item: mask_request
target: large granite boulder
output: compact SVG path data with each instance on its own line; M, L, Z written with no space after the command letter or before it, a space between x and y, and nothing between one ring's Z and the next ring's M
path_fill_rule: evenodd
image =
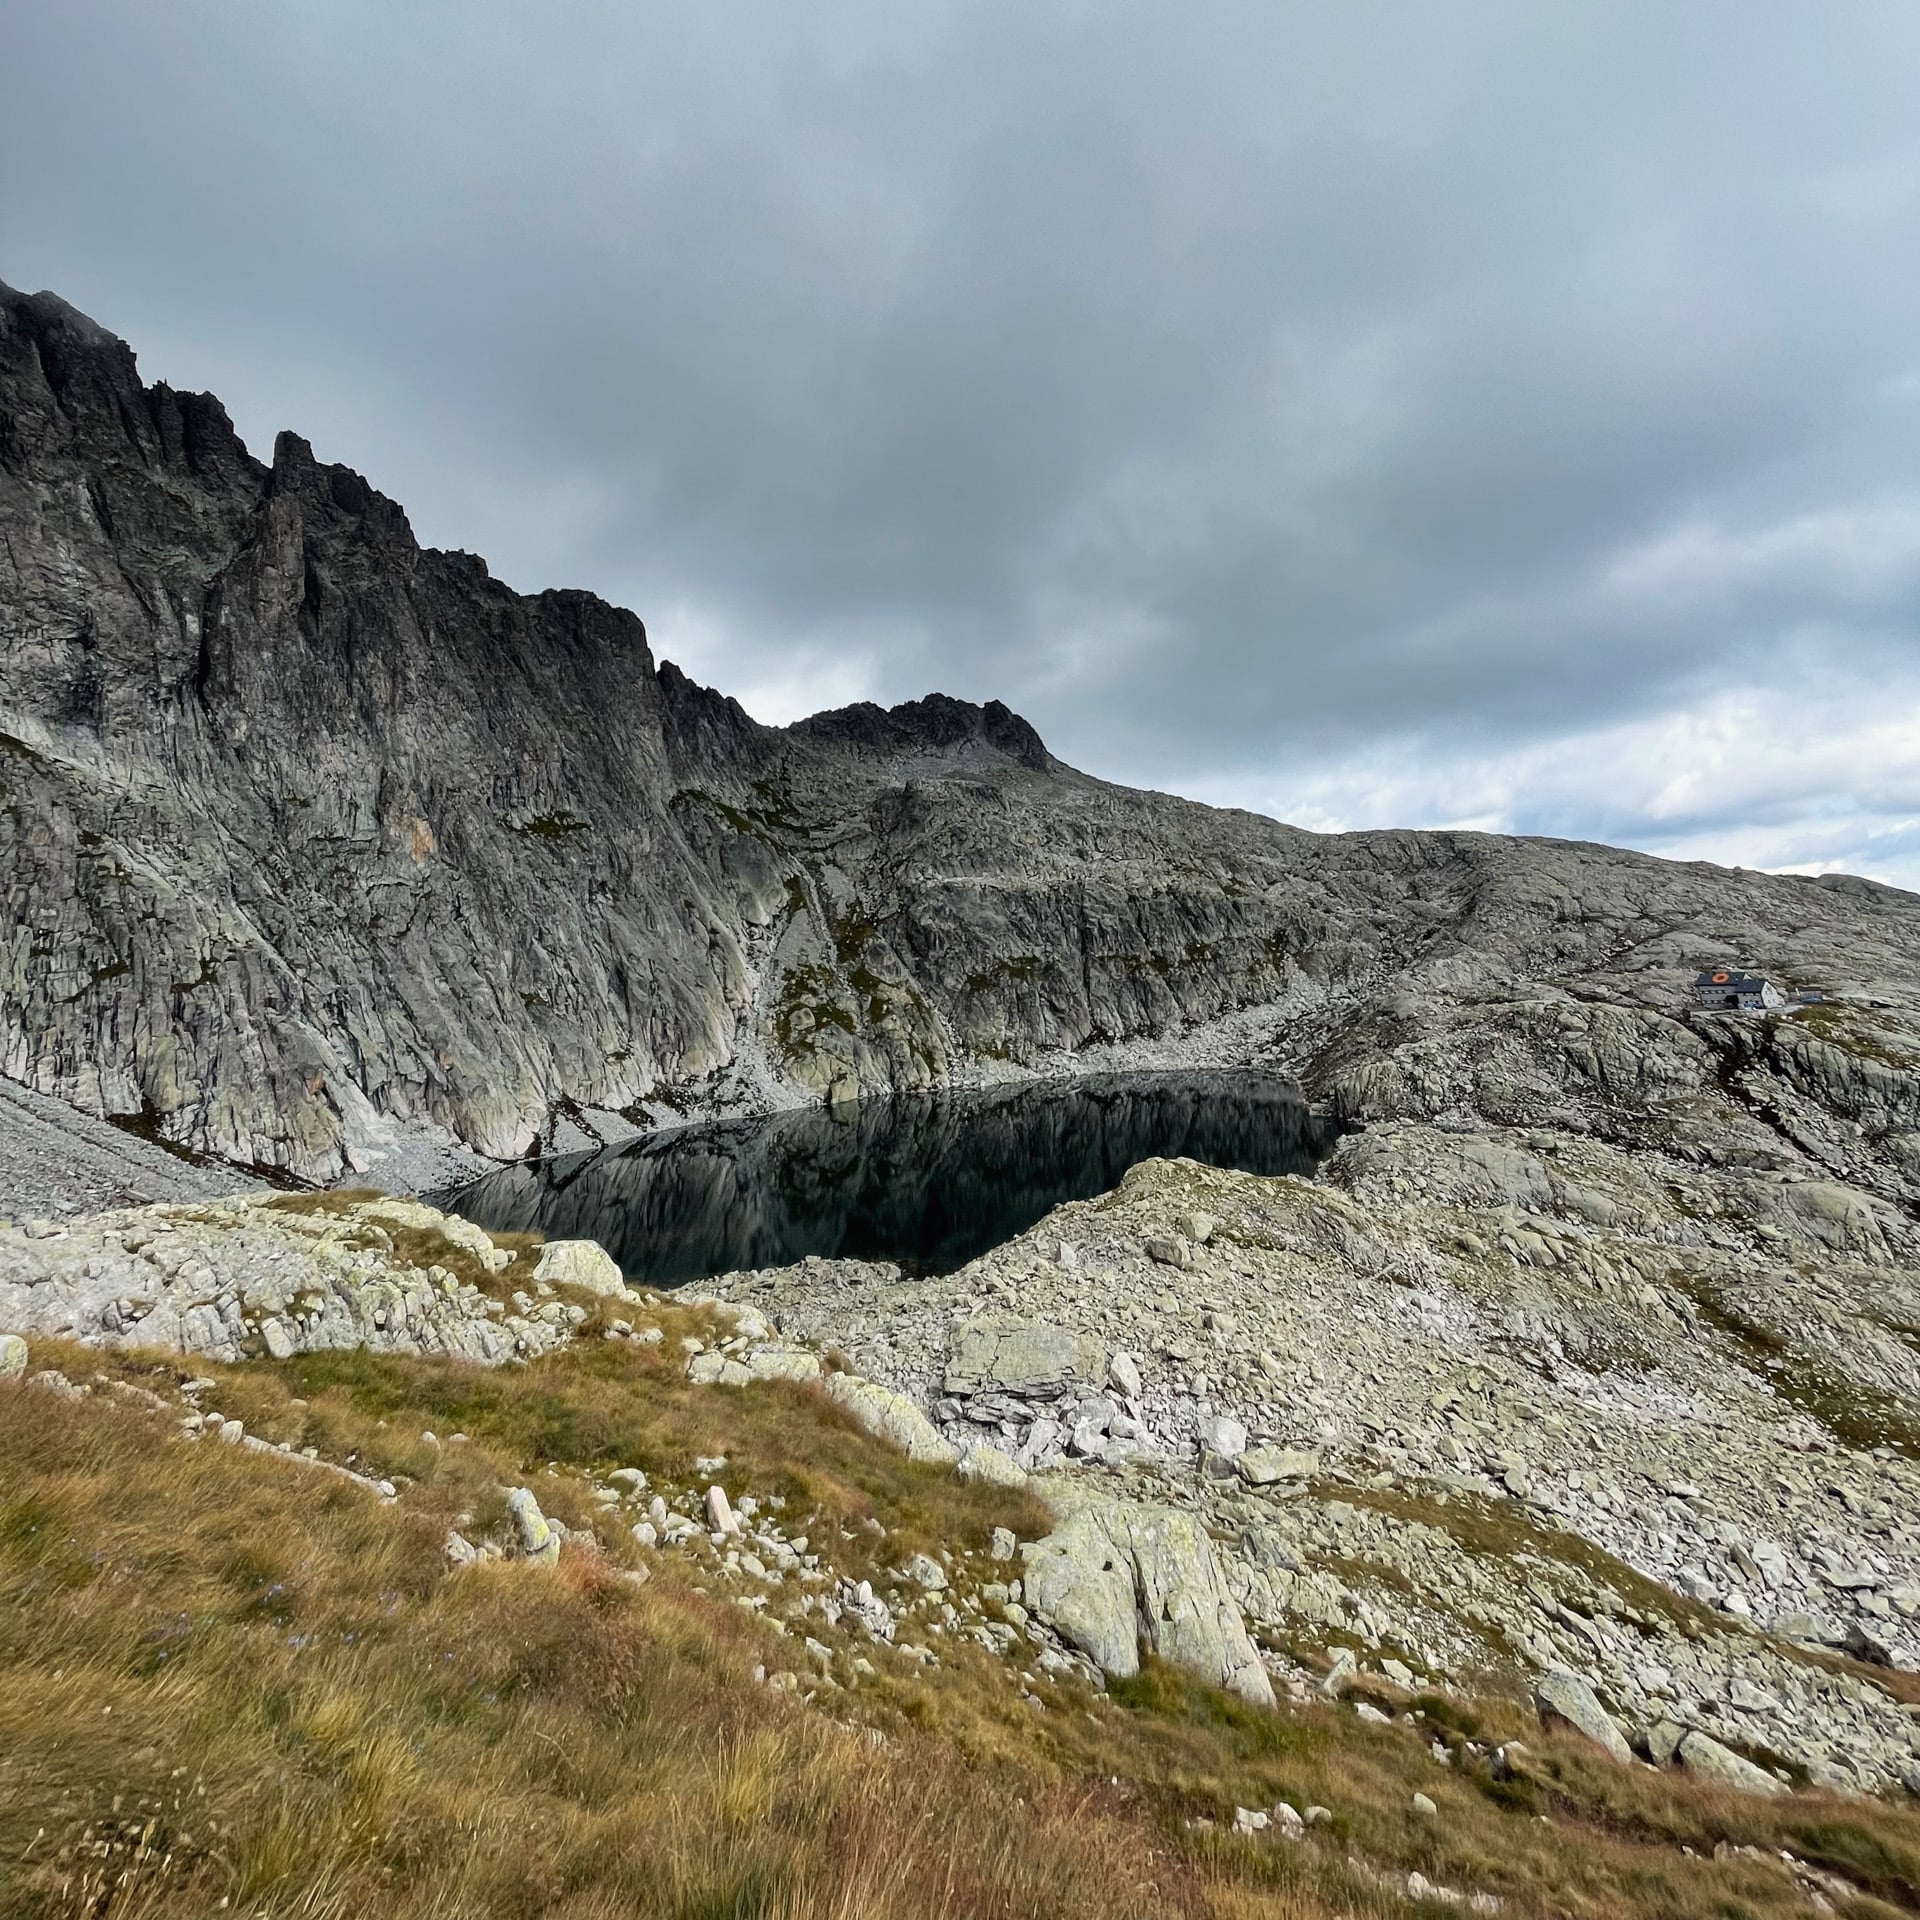
M1703 1733L1696 1731L1687 1734L1679 1743L1677 1755L1682 1768L1705 1784L1756 1797L1780 1796L1790 1791L1789 1787L1777 1778Z
M1558 1670L1543 1675L1536 1688L1536 1702L1543 1716L1569 1724L1622 1765L1629 1764L1634 1756L1624 1735L1602 1705L1587 1681L1570 1671Z
M1196 1515L1171 1508L1120 1500L1056 1484L1046 1490L1058 1523L1048 1536L1023 1548L1025 1604L1111 1677L1126 1678L1140 1671L1142 1647L1256 1704L1273 1705L1273 1688L1214 1556L1209 1537Z
M542 1247L533 1275L536 1281L555 1286L566 1286L601 1295L620 1297L628 1292L620 1267L596 1241L584 1240L552 1240Z

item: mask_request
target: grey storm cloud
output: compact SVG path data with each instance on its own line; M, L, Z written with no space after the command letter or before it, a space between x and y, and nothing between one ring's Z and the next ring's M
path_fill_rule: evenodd
M1386 4L750 4L703 7L485 0L68 0L13 21L0 93L0 276L55 289L134 342L150 375L217 390L256 444L289 424L408 504L423 538L478 550L515 585L587 584L640 610L662 650L776 719L835 698L948 691L1020 705L1062 755L1096 771L1331 825L1451 821L1593 835L1758 864L1851 865L1920 883L1920 121L1910 107L1920 16L1909 4Z

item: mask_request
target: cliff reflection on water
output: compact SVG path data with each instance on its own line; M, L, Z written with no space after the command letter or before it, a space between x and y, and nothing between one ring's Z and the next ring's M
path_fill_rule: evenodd
M502 1169L439 1201L490 1230L538 1230L553 1238L591 1237L608 1248L633 1282L671 1286L731 1271L787 1265L809 1255L891 1261L920 1272L947 1272L1033 1225L1055 1205L1108 1191L1140 1159L1178 1156L1261 1174L1309 1172L1332 1143L1333 1130L1309 1111L1291 1082L1263 1073L1222 1071L1097 1076L967 1092L907 1096L673 1129L606 1150Z

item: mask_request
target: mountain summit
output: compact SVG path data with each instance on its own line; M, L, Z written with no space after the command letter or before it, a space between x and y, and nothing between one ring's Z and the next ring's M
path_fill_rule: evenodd
M1920 901L1883 887L1734 874L1587 846L1453 833L1309 834L1258 818L1113 787L1066 768L1008 708L933 696L886 711L864 703L775 730L654 657L640 619L585 592L513 593L471 555L421 548L400 505L284 432L268 465L249 455L217 399L142 383L130 348L52 295L0 294L0 871L10 911L0 1063L12 1079L190 1150L321 1182L437 1142L497 1157L651 1118L1094 1064L1264 1061L1357 1112L1536 1114L1616 1101L1612 1057L1538 1048L1502 1013L1499 1040L1428 1051L1439 1033L1524 1002L1528 1035L1599 1001L1678 1007L1683 977L1726 958L1906 1002L1919 969Z

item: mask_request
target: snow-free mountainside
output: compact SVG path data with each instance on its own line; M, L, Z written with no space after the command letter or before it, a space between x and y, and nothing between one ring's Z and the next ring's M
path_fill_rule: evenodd
M514 594L471 555L420 549L399 506L284 433L268 467L249 456L214 398L141 385L129 348L48 295L0 298L0 868L9 914L0 1063L9 1077L92 1112L131 1116L178 1145L316 1180L373 1169L401 1137L429 1130L493 1156L517 1156L568 1116L718 1107L941 1082L1102 1053L1271 1058L1302 1070L1311 1094L1362 1081L1372 1108L1422 1114L1468 1095L1479 1057L1500 1048L1539 1062L1486 1118L1527 1120L1591 1089L1638 1106L1683 1087L1615 1082L1617 1045L1641 1054L1640 1011L1678 1012L1681 974L1723 958L1911 1005L1920 939L1920 901L1861 881L1774 879L1585 846L1452 833L1315 834L1094 781L1060 764L1017 716L937 697L886 713L859 706L775 731L653 658L639 620L584 593ZM1433 1022L1472 1030L1471 1056L1436 1075Z
M1736 873L1579 844L1409 831L1324 836L1101 783L1062 765L1016 715L940 697L768 729L651 656L639 621L584 594L515 595L469 556L420 550L399 508L289 434L261 466L211 398L141 385L129 348L49 295L0 295L0 1915L1287 1915L1468 1911L1591 1918L1920 1913L1920 898L1863 880ZM415 1199L434 1171L693 1116L866 1092L1150 1064L1274 1066L1350 1128L1313 1179L1151 1161L943 1278L836 1260L720 1277L697 1297L632 1287L595 1244L485 1231ZM1783 991L1751 1012L1695 1004L1699 971L1748 969Z

